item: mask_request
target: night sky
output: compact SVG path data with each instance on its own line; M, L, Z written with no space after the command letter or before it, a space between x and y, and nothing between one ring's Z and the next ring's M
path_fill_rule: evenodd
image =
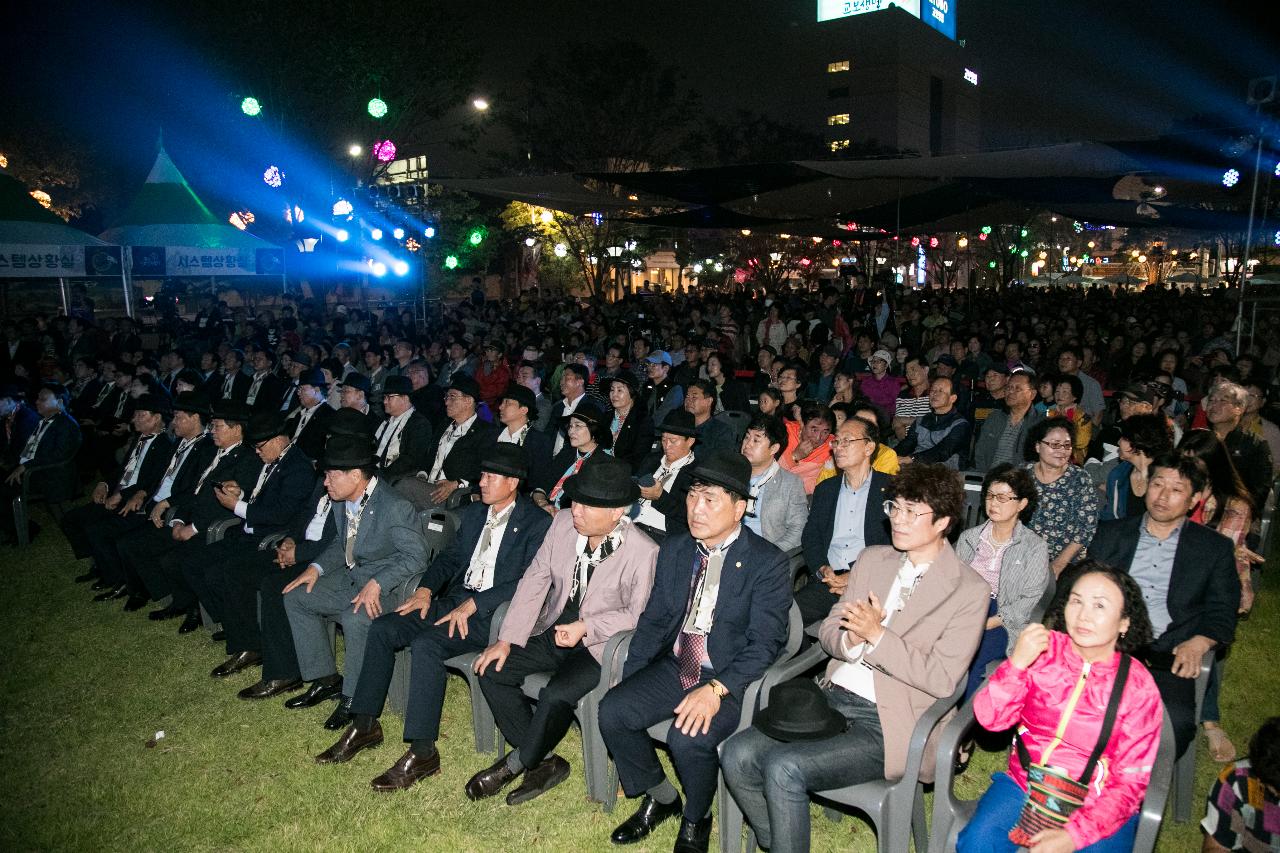
M1176 2L997 2L993 0L957 0L958 34L981 77L984 147L1009 147L1072 139L1148 138L1167 131L1173 122L1198 114L1216 114L1225 124L1249 120L1243 97L1248 78L1280 72L1280 38L1273 14L1246 15L1244 3ZM234 83L206 71L208 57L236 57L236 44L204 38L197 0L189 4L151 3L119 4L28 4L8 25L11 43L0 101L0 140L13 140L34 129L67 139L78 150L88 148L107 191L109 209L125 201L151 163L158 129L164 124L167 146L199 192L225 185L226 163L252 155L220 139L221 129L201 100L207 93L230 92ZM816 27L815 0L768 2L693 0L632 3L555 0L537 4L492 0L456 3L460 38L481 58L477 90L497 102L519 85L535 56L552 52L573 39L633 40L646 44L657 61L681 68L709 114L727 115L741 107L787 119L787 91L811 61L802 46ZM432 149L435 174L464 175L476 169L477 159ZM330 157L345 140L306 143L317 161ZM378 16L379 3L350 3L351 15ZM399 3L400 10L385 26L411 25L401 12L413 3Z

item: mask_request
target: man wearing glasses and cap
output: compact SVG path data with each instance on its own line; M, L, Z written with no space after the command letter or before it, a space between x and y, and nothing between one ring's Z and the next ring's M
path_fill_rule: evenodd
M405 477L411 477L431 463L436 448L429 419L415 408L410 397L413 390L411 381L407 376L386 376L382 390L382 403L386 418L378 427L374 435L376 453L380 475L391 484Z
M719 770L717 746L738 727L745 690L777 659L787 639L792 582L784 553L742 525L750 489L751 465L740 453L721 453L697 460L687 500L689 534L668 537L659 553L652 592L634 633L621 682L602 699L599 713L601 733L617 765L620 780L628 797L644 797L637 811L612 832L613 844L631 844L644 838L666 818L682 814L676 850L706 851L711 825L710 812ZM647 728L676 716L666 740L687 801L684 805L659 762Z
M496 437L498 430L493 424L480 420L477 413L479 386L471 376L457 373L444 397L445 409L449 422L438 442L430 465L419 470L415 477L402 479L395 487L421 511L444 505L458 489L469 489L477 483L480 475L480 461L484 452Z
M299 374L296 398L298 406L287 418L285 428L293 444L309 459L316 460L321 455L328 432L329 423L336 411L327 404L328 385L321 369L307 369Z
M527 452L520 446L506 442L491 446L481 464L480 499L461 510L460 528L452 543L431 562L414 593L397 609L374 620L366 642L364 662L352 703L353 721L336 743L315 759L322 764L345 762L361 750L378 745L383 740L379 719L392 680L396 650L407 647L412 649L411 679L403 735L410 748L393 766L370 783L378 791L402 790L441 770L437 747L447 676L444 662L458 654L483 650L488 641L492 614L515 593L516 585L543 540L552 520L518 492L528 472Z
M658 350L648 355L643 361L646 371L647 379L642 394L641 405L655 423L661 423L669 413L680 408L684 400L684 388L676 384L670 376L672 368L672 358L666 351Z

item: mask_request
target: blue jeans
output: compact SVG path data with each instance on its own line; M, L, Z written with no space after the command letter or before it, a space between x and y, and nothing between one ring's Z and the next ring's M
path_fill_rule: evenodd
M883 735L876 706L863 698L835 686L823 689L829 705L848 720L847 730L827 739L789 742L778 741L752 727L729 737L722 749L721 763L727 785L755 834L760 845L778 853L809 850L810 838L809 792L847 786L884 778Z
M1020 848L1008 839L1008 833L1017 822L1027 794L1007 773L999 772L992 775L992 784L980 800L975 814L958 835L956 853L1015 853ZM1081 849L1080 853L1131 853L1140 815L1135 814L1113 834Z

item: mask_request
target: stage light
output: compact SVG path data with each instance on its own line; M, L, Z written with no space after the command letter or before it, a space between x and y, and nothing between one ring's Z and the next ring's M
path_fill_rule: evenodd
M386 275L387 271L386 263L375 261L370 264L371 271L375 276L380 278Z
M339 198L334 204L332 208L332 212L334 216L350 216L353 212L353 205L345 199Z
M400 227L393 228L392 234L394 239L398 241L404 239L405 235L404 229Z
M385 116L387 112L387 105L382 99L375 97L368 102L367 106L367 110L370 116L374 118L381 118Z
M408 272L410 267L408 263L402 260L393 261L392 269L397 276L405 276Z
M458 258L454 255L450 255L445 258L444 264L446 268L451 270L456 268L458 265Z
M377 228L373 228L370 232L370 238L374 241L379 241L383 238L383 233L381 229Z
M241 109L244 114L251 117L255 117L259 115L261 111L261 106L258 100L253 97L245 97L241 103Z
M424 230L424 235L427 239L431 239L435 237L436 233L436 229L432 226L427 226Z
M1238 182L1240 178L1240 172L1234 168L1231 168L1222 174L1221 182L1224 186L1230 188L1235 186Z
M397 148L391 140L387 139L375 143L372 150L376 159L381 162L385 163L393 161L395 159Z
M337 229L334 235L337 240L344 243L348 241L349 237L348 231L344 229Z
M266 184L273 188L279 188L282 184L284 175L277 166L271 165L263 172L263 179Z

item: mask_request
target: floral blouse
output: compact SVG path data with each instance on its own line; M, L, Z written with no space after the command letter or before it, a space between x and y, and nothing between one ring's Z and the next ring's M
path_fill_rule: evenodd
M1050 561L1056 560L1066 547L1077 542L1084 548L1077 556L1082 556L1096 530L1099 511L1099 496L1090 476L1082 468L1072 465L1054 483L1046 484L1036 478L1035 482L1038 490L1038 502L1036 510L1027 526L1047 541ZM1025 466L1035 479L1034 464L1030 462Z

